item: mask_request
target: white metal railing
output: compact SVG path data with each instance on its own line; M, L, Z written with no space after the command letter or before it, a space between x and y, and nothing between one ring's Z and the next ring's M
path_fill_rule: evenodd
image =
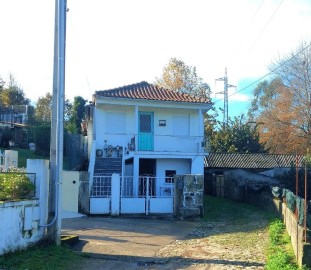
M110 197L111 195L111 180L112 176L110 175L98 174L94 174L93 177L93 183L91 191L91 197Z
M134 187L133 176L123 176L121 180L121 197L134 197Z
M121 197L173 197L174 193L174 178L172 177L161 178L150 176L140 176L136 185L135 184L133 176L124 176L121 180Z
M154 137L154 151L161 152L192 152L190 153L197 152L204 152L204 138L203 136L177 135L165 135L155 134Z
M180 135L167 135L159 134L155 133L153 136L154 146L152 151L157 152L184 152L193 153L204 152L205 146L204 136ZM100 148L105 149L105 147L112 147L112 156L116 156L116 154L118 145L123 147L123 156L127 155L131 152L139 149L139 139L137 134L120 134L114 135L108 134L104 134L105 141L99 142ZM126 146L123 142L127 142Z

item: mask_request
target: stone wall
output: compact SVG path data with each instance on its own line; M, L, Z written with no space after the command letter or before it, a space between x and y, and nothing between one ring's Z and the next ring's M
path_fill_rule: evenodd
M204 179L203 175L180 175L174 177L174 215L180 218L187 218L191 217L202 216L203 214L204 183Z
M89 173L85 171L81 171L80 173L79 171L80 178L79 189L78 208L78 212L81 213L86 214L90 214L90 210L89 185Z

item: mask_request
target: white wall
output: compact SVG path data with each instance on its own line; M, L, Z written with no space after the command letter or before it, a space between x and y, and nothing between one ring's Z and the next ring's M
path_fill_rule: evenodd
M165 171L168 170L176 170L176 175L190 174L191 166L191 160L187 159L157 159L156 162L156 172L157 182L157 194L159 194L160 190L160 186L166 185L165 184Z
M27 160L27 173L36 173L36 199L24 201L6 202L0 202L0 255L5 253L14 251L28 246L41 240L45 235L46 229L39 226L46 224L48 211L47 207L49 179L48 167L49 162L46 160Z
M39 227L40 217L40 209L38 200L30 200L28 201L6 202L0 203L0 247L0 255L20 249L26 247L30 244L40 241L44 235L44 230Z
M159 108L151 107L147 108L139 107L139 111L154 112L154 151L171 152L184 152L191 153L201 151L202 149L198 147L203 140L203 135L200 129L198 110L177 109ZM104 140L107 140L107 145L120 146L127 146L131 139L135 134L137 137L136 123L134 106L106 106L101 108L96 108L96 115L95 119L97 147L102 149L104 146ZM166 126L159 126L159 120L166 120ZM184 118L187 124L176 123L178 119L182 122Z
M191 172L191 174L197 174L204 175L204 156L202 156L198 155L194 157L192 161Z
M127 146L131 138L135 135L134 118L134 111L133 107L125 107L120 109L117 105L116 108L98 109L97 107L96 114L96 139L98 148L103 148L104 146L105 140L107 140L107 145L120 146ZM114 118L115 125L110 121Z

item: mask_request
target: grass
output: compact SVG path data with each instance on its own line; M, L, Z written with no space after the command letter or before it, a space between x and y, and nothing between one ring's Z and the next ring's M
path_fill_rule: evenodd
M64 246L60 246L44 244L39 244L39 245L19 251L12 253L5 254L0 257L0 269L17 270L23 270L27 269L32 270L39 270L43 269L50 270L58 270L77 269L83 258L82 256L68 248Z
M49 157L48 156L44 156L36 154L34 151L28 149L24 149L16 148L10 149L0 148L0 150L11 150L18 151L18 167L21 168L26 168L27 159L49 159Z
M241 223L247 222L250 216L257 215L264 215L264 216L268 215L272 215L266 211L261 209L256 206L249 204L242 203L222 198L210 196L205 196L204 201L204 210L205 214L203 218L206 222L211 220L217 222L225 220L230 222Z
M240 247L244 250L245 249L250 250L254 247L254 243L262 241L262 237L268 230L269 238L267 242L262 242L261 246L264 246L266 253L266 261L265 270L295 270L302 269L297 266L296 260L289 236L281 220L278 219L271 213L249 204L241 203L226 199L209 196L205 196L205 214L203 219L208 222L225 222L226 224L230 224L230 231L226 231L226 227L222 228L223 235L218 237L218 243L229 246Z
M267 259L266 270L294 270L301 269L297 265L296 260L293 249L291 243L290 237L287 233L284 225L280 219L275 219L270 222L269 227L269 245L267 251ZM303 267L303 269L307 269Z

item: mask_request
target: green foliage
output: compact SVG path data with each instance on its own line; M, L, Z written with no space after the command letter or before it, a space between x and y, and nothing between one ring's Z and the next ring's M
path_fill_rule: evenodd
M281 241L283 232L284 230L284 226L281 220L276 220L272 222L269 227L269 234L270 242L274 245L278 245L282 243Z
M36 153L44 156L49 155L50 151L50 144L51 132L51 128L50 123L43 123L40 125L38 125L32 128L31 130L33 138L33 141L36 145Z
M51 122L51 117L52 99L52 95L49 93L48 93L43 97L39 97L38 101L37 102L35 112L35 120L40 123L44 122L46 123Z
M29 99L25 97L24 91L19 87L13 75L11 73L10 75L10 79L7 87L6 88L4 84L2 85L2 89L0 92L0 104L1 104L6 107L10 105L27 105L31 102L30 101Z
M27 174L17 173L19 172L16 172L12 173L1 173L0 176L0 200L13 200L22 199L26 197L32 192L34 191L34 185L26 175Z
M74 101L70 109L70 114L69 119L66 124L66 129L67 129L69 133L78 134L82 133L81 132L81 127L82 119L84 119L85 115L85 105L87 101L80 96L76 96L75 98L74 96Z
M13 130L8 127L3 127L5 128L0 128L0 147L8 148L9 146L9 141L14 138L14 135Z
M296 263L295 256L292 248L290 239L281 220L275 219L270 222L269 229L269 239L270 243L267 251L267 255L268 259L265 268L267 270L296 270L300 269Z
M257 126L254 127L253 123L249 123L244 121L242 114L239 118L235 116L234 120L230 119L229 120L228 126L221 126L220 129L212 132L210 143L211 143L211 151L221 153L261 153L265 152L264 147L259 140L259 135L257 131Z

